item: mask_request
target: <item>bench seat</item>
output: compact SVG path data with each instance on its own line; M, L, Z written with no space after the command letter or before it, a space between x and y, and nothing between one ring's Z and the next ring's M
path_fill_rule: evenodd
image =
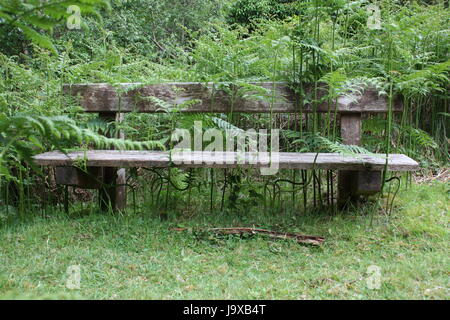
M152 151L130 151L108 150L91 150L85 151L70 152L66 154L57 151L40 154L33 157L36 164L44 166L73 166L76 161L85 159L87 167L114 167L119 168L142 167L169 167L174 166L188 168L219 168L254 167L258 168L269 167L269 159L268 154L246 153L245 158L237 152L203 152L199 151L191 152L184 152ZM379 171L384 170L386 159L384 154L343 155L336 153L303 153L279 152L277 158L272 155L272 161L278 161L280 169L323 169L334 170ZM414 171L419 169L419 164L408 156L401 154L389 154L388 171Z

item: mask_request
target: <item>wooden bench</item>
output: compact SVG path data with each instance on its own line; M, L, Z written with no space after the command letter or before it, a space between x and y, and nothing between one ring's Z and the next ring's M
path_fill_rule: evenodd
M153 113L166 112L151 99L145 98L156 97L174 106L193 100L195 101L178 112L223 113L236 112L249 113L326 113L339 115L342 140L344 144L360 145L362 114L388 113L388 103L386 97L380 96L376 90L368 88L362 92L343 95L330 102L323 98L327 93L326 86L303 85L304 94L315 97L315 103L299 103L299 96L286 83L253 83L267 92L266 99L250 99L243 97L233 97L233 103L229 93L212 84L196 83L171 83L144 85L134 84L121 84L117 86L106 84L85 84L64 86L64 91L68 94L78 97L86 112L98 113L100 117L108 121L119 121L122 113L133 112ZM175 166L189 168L207 168L268 167L268 162L260 161L241 160L236 152L227 152L212 154L200 151L179 154L161 151L90 150L86 152L73 152L66 154L59 152L47 152L33 157L37 165L56 167L56 181L60 184L100 190L100 197L102 206L120 210L126 205L125 168L136 167L166 167ZM386 155L369 155L348 156L330 153L302 153L280 152L278 161L280 169L317 169L338 170L338 202L341 204L353 201L360 195L372 194L381 191L382 181L382 173L386 164ZM418 163L405 155L392 154L388 156L387 167L389 171L413 171L419 168ZM88 168L87 174L74 166L74 162L84 159ZM401 111L401 104L395 102L392 112ZM221 157L229 160L216 163Z

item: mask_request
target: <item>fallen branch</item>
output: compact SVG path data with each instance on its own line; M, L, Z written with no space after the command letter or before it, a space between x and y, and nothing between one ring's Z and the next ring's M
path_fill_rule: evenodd
M446 183L450 181L450 169L448 168L443 168L434 175L432 172L428 172L428 176L427 174L422 172L422 176L418 175L414 175L414 178L415 182L420 183L426 183L434 181L440 181Z
M234 228L211 228L203 230L205 231L224 234L240 234L238 235L247 234L262 234L267 235L272 238L281 239L294 239L299 243L315 245L320 245L324 242L325 238L318 236L314 236L304 235L296 233L285 233L268 230L263 229L249 228L238 227ZM172 230L179 231L184 231L188 228L175 228Z

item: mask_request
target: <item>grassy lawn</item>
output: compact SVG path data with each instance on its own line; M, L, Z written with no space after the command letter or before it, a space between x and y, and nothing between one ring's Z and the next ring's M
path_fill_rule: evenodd
M251 212L239 215L203 213L191 218L172 218L162 223L150 212L117 216L95 214L66 216L62 213L30 219L26 222L4 225L0 230L0 297L5 299L38 298L121 299L324 299L449 299L449 213L450 196L448 184L435 183L414 186L398 195L392 215L388 217L380 213L370 214L368 209L334 215L317 212L313 214L297 216L266 216ZM241 238L236 236L220 237L194 231L172 231L171 227L249 226L253 225L323 236L327 239L321 248L301 245L289 240L272 240L259 236ZM71 265L81 265L81 289L66 289L67 268ZM368 266L378 266L381 273L381 286L377 289L368 289L372 275Z

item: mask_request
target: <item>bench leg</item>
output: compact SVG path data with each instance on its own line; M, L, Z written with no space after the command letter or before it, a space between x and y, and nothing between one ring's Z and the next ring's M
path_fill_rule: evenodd
M126 175L125 169L119 169L111 167L103 167L103 182L105 186L99 190L99 195L100 207L102 211L107 211L110 209L116 211L124 210L126 206L126 186L124 186L126 179Z
M345 208L353 204L357 203L358 199L358 195L354 192L357 183L358 171L344 171L342 170L338 172L338 208Z
M126 206L126 186L124 185L126 182L126 170L109 167L105 167L103 170L103 183L107 186L100 189L99 194L100 206L103 211L111 209L114 211L123 210ZM113 122L111 121L119 122L123 121L123 114L112 112L101 112L98 116L108 122ZM119 138L125 139L125 136L123 132L119 132Z
M116 181L117 169L110 167L103 167L103 180L104 186L99 189L99 196L100 208L102 211L115 210L116 204L116 186L115 188Z
M362 195L364 197L375 194L381 191L382 171L339 171L338 178L338 206L341 208L345 208L352 204L357 204Z
M68 185L65 185L64 188L64 210L65 214L68 214L69 212L69 194Z
M359 171L357 179L357 189L354 191L359 195L366 196L373 195L377 193L381 192L382 184L382 171Z
M123 210L126 208L127 198L127 190L125 185L126 181L126 168L122 168L117 171L117 179L116 196L116 205L115 209L118 210Z
M352 203L357 203L358 197L354 190L358 189L358 171L339 171L338 176L338 206L342 208ZM341 114L340 118L341 132L341 136L343 144L352 145L360 145L361 139L361 113L350 113L346 114Z
M338 206L342 208L347 206L350 204L356 204L361 196L366 196L374 194L381 191L381 171L339 171L338 178ZM341 115L341 136L344 144L353 145L360 145L361 141L361 113L349 113Z

